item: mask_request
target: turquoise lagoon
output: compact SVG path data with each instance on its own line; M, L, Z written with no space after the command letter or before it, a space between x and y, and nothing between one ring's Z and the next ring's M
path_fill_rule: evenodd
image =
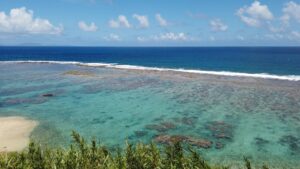
M31 138L44 144L65 146L70 140L70 134L73 129L88 138L95 137L100 143L111 146L123 146L126 140L133 142L149 142L159 135L179 135L205 139L214 142L209 149L196 147L206 159L214 163L229 165L234 168L243 163L243 156L249 157L256 165L267 164L271 166L290 168L299 168L300 164L300 81L294 81L244 77L219 76L169 71L119 69L115 68L82 66L70 64L23 63L0 63L0 116L23 116L38 121L39 125L32 133ZM53 97L45 97L44 94L53 94ZM165 128L160 124L169 124Z

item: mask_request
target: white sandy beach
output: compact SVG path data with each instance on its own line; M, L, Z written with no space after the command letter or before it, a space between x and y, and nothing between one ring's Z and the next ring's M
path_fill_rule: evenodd
M0 152L4 152L19 151L23 150L28 144L29 142L29 138L30 134L33 130L38 124L36 121L26 119L26 118L15 116L12 116L8 117L0 117Z

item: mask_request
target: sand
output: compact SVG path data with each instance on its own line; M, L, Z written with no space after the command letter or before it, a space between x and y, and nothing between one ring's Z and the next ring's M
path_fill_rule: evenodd
M38 124L36 121L29 120L25 118L21 117L13 116L9 116L11 117L0 117L0 152L5 152L20 151L27 147L30 140L29 138L30 134L33 130Z

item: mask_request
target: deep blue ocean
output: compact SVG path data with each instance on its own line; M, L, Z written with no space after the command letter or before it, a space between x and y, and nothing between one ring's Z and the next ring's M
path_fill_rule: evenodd
M179 68L200 70L219 71L241 72L246 73L265 73L279 75L300 75L300 47L0 47L0 61L28 60L65 61L69 61L111 63L152 67L167 68Z

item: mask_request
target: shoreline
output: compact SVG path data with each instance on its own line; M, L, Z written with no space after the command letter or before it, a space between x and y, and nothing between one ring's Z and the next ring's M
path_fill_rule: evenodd
M8 152L21 151L28 146L29 142L30 142L30 138L29 138L31 133L38 124L38 122L31 120L29 120L23 117L19 116L9 116L5 117L0 117L0 153L3 152Z
M195 69L173 68L166 68L152 67L142 66L132 65L128 65L113 63L89 63L73 61L44 61L24 60L20 60L18 61L0 61L0 63L12 63L10 64L16 63L25 64L23 63L42 64L51 64L72 65L82 66L93 67L97 67L110 68L119 69L130 70L151 71L167 72L188 73L193 74L212 75L216 76L235 77L248 78L267 79L274 80L289 81L296 82L300 81L300 75L280 75L264 73L247 73L241 72L221 71L199 70Z

